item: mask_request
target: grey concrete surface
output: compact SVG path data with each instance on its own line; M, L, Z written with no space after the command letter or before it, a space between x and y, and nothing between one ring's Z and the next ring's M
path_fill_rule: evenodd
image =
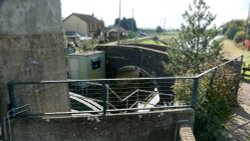
M7 87L7 83L12 80L15 81L30 81L53 80L66 80L66 58L64 52L64 37L62 32L60 0L0 0L0 118L4 117L9 109L8 107L9 99ZM70 111L67 87L65 85L49 86L19 86L15 87L15 91L18 105L30 104L31 111L42 112Z
M36 117L13 119L11 123L13 133L13 137L14 141L29 141L27 140L36 141L91 141L175 141L175 130L177 121L182 120L189 120L191 127L194 122L194 111L188 108L186 109L181 109L158 111L154 111L147 113L139 113L125 114L121 115L121 114L105 116L89 117L62 117L40 118Z
M1 0L0 3L0 35L11 35L34 34L39 34L45 32L53 33L54 32L61 32L62 30L61 19L61 7L60 0L6 0Z
M54 34L27 35L21 36L1 38L0 43L0 67L1 65L0 74L1 76L0 81L1 87L0 91L1 107L1 116L5 116L9 102L7 86L8 81L30 81L53 80L66 80L66 60L63 48L63 43L62 41L63 37L63 33L56 33ZM36 112L47 112L66 111L70 110L67 86L60 84L62 85L15 85L14 90L18 107L26 104L30 104L31 111Z
M230 141L238 141L236 140L243 141L249 141L250 139L250 84L248 83L243 83L245 82L241 83L241 89L239 90L238 99L239 104L237 108L235 109L234 113L226 124L226 128L229 135L227 140Z

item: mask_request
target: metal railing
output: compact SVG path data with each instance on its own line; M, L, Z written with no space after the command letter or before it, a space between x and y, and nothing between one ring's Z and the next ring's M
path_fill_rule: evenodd
M9 96L11 108L15 111L16 108L26 104L30 105L30 111L29 115L61 115L63 114L67 115L82 114L101 114L103 115L115 113L132 112L143 112L153 110L158 110L170 108L195 107L200 90L200 86L205 86L208 90L213 83L214 76L218 68L228 65L230 65L236 73L240 74L241 70L243 56L241 56L208 70L196 76L184 77L137 78L109 79L79 80L48 81L32 82L16 82L12 81L8 83ZM61 112L54 112L46 113L41 111L46 111L38 104L50 106L46 108L54 108L53 106L58 104L63 106L64 102L64 99L57 99L61 92L66 92L70 100L70 106L73 111L64 111L60 109ZM184 81L188 84L186 89L184 89L188 95L184 102L178 101L176 97L176 92L173 88L174 83ZM203 84L202 78L209 77L211 82ZM238 94L236 90L234 94ZM57 92L56 96L53 95Z
M243 79L244 77L244 80L249 82L250 78L250 56L244 56L243 62L242 77Z
M27 104L16 108L12 108L9 112L8 110L7 114L5 118L4 117L2 122L3 124L3 128L4 140L7 141L12 141L12 132L11 123L10 119L19 115L20 114L21 114L29 112L29 105Z

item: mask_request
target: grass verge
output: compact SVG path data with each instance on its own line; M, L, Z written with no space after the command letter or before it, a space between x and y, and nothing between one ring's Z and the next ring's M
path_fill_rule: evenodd
M250 51L246 50L248 49L237 47L236 44L231 40L226 40L223 42L223 46L222 51L224 55L224 58L228 59L232 59L241 55L245 55L244 56L243 60L245 67L250 67ZM250 81L250 73L248 70L245 74L244 79L245 80Z

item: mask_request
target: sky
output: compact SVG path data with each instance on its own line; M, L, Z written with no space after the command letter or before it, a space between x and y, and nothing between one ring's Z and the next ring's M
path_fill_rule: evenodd
M121 0L121 17L132 18L133 14L137 24L137 27L142 28L156 28L158 25L166 29L173 28L179 28L183 22L182 14L188 9L188 5L192 4L193 0ZM119 17L119 0L61 0L62 16L64 18L68 16L72 13L77 13L88 14L90 15L94 14L96 18L104 20L106 26L113 25L115 19ZM248 11L250 0L205 0L206 4L210 6L210 11L218 16L213 23L219 26L233 19L246 19L248 15Z

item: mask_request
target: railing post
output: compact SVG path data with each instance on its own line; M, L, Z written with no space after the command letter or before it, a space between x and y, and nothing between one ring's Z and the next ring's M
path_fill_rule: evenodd
M209 85L206 91L206 99L208 96L209 90L212 88L215 76L216 73L218 69L216 67L213 72L210 80Z
M192 107L195 108L196 107L197 97L199 92L198 87L199 89L199 78L194 78L193 80L192 95Z
M7 86L8 86L9 97L10 101L10 107L11 109L15 109L16 107L16 100L14 92L14 83L15 82L12 81L8 82Z
M110 96L108 86L108 84L105 84L106 92L106 96L107 98L106 103L108 103L107 106L107 110L110 109L109 105L110 101L108 100L110 100Z
M239 81L236 87L235 96L239 95L238 94L239 86L240 88L239 84L241 80L241 78L245 78L244 77L244 75L243 73L243 77L242 77L241 73L243 62L243 57L245 56L241 55L240 60L240 66L238 71L239 77L240 75Z
M105 81L102 81L102 93L103 107L103 115L106 115L107 105L106 101L107 103L107 92L106 94L107 90Z

